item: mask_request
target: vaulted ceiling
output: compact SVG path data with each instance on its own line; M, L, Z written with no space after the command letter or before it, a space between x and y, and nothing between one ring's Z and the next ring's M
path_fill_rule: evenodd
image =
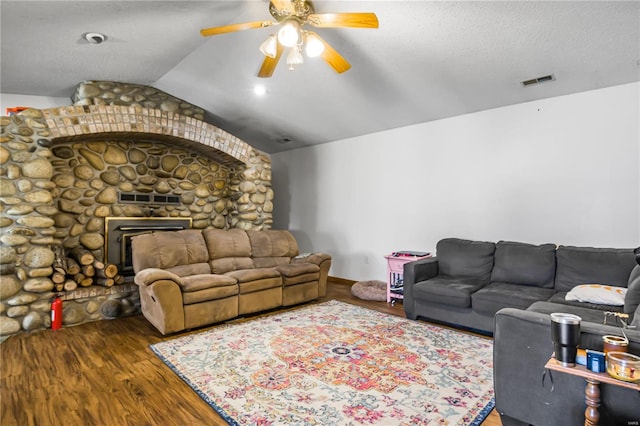
M275 29L263 28L203 38L199 29L247 21L269 20L268 1L18 1L2 0L0 4L1 28L0 92L5 93L69 98L80 81L107 80L151 85L205 109L209 121L269 154L517 103L640 81L640 2L634 1L314 1L316 12L375 12L381 24L378 29L319 29L315 30L350 62L353 68L339 75L319 58L308 58L292 72L281 62L269 80L255 76L264 58L257 47ZM86 32L101 32L108 38L103 44L91 44L81 37ZM552 81L525 87L520 82L551 74L556 78ZM259 97L252 91L255 85L263 84L267 92Z

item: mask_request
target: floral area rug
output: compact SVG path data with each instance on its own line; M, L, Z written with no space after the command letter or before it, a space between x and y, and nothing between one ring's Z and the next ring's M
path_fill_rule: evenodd
M334 300L239 323L225 325L152 345L151 349L231 425L456 425L479 425L494 406L492 372L492 340L401 318Z

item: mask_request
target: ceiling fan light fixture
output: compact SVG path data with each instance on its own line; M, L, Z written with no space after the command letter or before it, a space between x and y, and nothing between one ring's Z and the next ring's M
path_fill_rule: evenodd
M300 35L301 30L300 25L297 21L293 19L289 19L284 23L282 27L278 32L278 40L283 46L288 47L292 47L298 44L301 38Z
M271 34L260 46L259 49L264 55L271 58L275 58L277 54L277 40L275 34Z
M295 65L299 65L304 63L304 61L300 48L300 46L295 46L291 48L289 53L287 57L287 65L289 66L289 70L294 70Z
M321 55L324 51L325 47L321 40L313 33L307 33L306 36L305 51L308 57L316 57Z

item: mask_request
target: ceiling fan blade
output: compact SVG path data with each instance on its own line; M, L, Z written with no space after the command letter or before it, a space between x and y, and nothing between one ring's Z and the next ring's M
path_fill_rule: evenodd
M310 14L308 17L308 22L315 27L324 28L349 27L354 28L378 28L379 24L377 17L374 13L328 13L324 14Z
M210 36L222 34L244 30L262 28L271 26L275 24L274 22L270 21L257 21L253 22L242 23L204 29L203 28L200 32L202 36Z
M308 30L308 34L312 34L320 40L324 46L324 50L320 56L338 73L342 73L346 71L351 68L350 63L341 55L328 43L323 39L316 33Z
M278 11L286 11L292 14L295 12L294 8L290 0L271 0L271 2L275 7Z
M275 69L282 55L284 48L279 42L277 45L277 49L275 58L273 58L266 56L258 73L258 77L263 78L268 78L272 76Z

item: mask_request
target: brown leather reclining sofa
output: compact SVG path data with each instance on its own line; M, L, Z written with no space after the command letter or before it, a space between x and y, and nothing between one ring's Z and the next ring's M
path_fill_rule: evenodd
M203 230L190 230L158 232L136 236L132 240L132 259L136 283L140 289L142 313L163 335L215 323L241 316L282 306L289 306L309 301L325 295L327 278L331 263L330 255L323 253L300 255L296 240L288 230L247 231L238 229L224 230L210 228Z

